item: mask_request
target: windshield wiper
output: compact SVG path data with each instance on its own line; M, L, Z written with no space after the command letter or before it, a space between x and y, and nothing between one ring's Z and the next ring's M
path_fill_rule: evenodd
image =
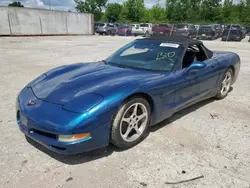
M108 64L106 60L101 60L104 64Z
M118 64L114 65L120 68L125 68L123 69L129 68L123 65L116 65Z

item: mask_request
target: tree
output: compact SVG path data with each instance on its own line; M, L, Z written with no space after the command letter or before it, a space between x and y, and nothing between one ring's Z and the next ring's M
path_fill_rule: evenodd
M140 22L142 20L144 11L145 10L144 5L144 0L127 0L124 4L123 11L122 13L124 18L129 21L132 22Z
M94 14L94 19L96 20L100 20L101 16L102 16L102 12L103 8L105 8L106 5L108 0L84 0L86 1L79 0L75 0L76 6L77 7L75 7L78 12L85 13L90 13Z
M25 7L20 3L22 2L16 1L13 2L7 5L10 7Z
M200 20L204 20L208 22L216 22L220 17L220 10L219 12L221 4L219 3L222 1L218 0L202 0L201 3L199 14L200 14Z
M150 16L151 20L150 18L150 22L157 23L157 22L160 23L165 23L167 22L166 13L165 9L163 8L158 4L154 6L150 9L150 10L151 15Z
M112 4L108 4L106 9L105 12L105 16L107 21L110 22L117 22L119 20L120 16L120 15L122 11L123 6L121 4L117 3L110 3Z

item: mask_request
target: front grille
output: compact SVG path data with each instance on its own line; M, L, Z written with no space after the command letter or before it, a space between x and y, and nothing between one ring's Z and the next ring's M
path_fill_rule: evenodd
M54 134L49 133L34 129L32 131L37 134L41 135L42 136L48 137L53 139L57 139L57 136Z

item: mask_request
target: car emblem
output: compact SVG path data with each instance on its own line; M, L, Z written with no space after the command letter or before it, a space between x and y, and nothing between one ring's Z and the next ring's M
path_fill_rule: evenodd
M35 101L31 100L28 102L28 106L35 105L37 103Z

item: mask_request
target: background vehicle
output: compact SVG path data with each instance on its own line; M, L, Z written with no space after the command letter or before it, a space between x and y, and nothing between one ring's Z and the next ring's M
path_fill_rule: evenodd
M217 31L214 25L201 25L199 28L197 35L197 39L208 39L213 40L217 38L218 38L219 34L218 32L217 34Z
M142 23L138 25L135 25L135 27L132 27L132 31L131 34L135 36L142 35L149 36L153 34L152 29L153 25L150 23Z
M115 35L117 31L117 27L114 25L110 23L104 23L100 24L96 31L96 33L103 35L103 34L108 35Z
M159 35L170 36L172 34L174 27L173 29L173 25L167 24L157 24L152 27L152 32L154 36Z
M96 31L101 24L104 24L100 22L95 22L94 25L94 31Z
M245 38L247 34L247 31L245 27L242 27L243 38Z
M245 26L247 36L248 35L250 35L250 26Z
M220 38L223 32L223 28L222 25L218 24L214 24L217 36L216 38Z
M119 24L118 29L116 34L122 36L130 36L131 35L132 27L129 25L120 25Z
M241 25L237 24L231 24L233 25L228 25L223 32L222 37L222 41L241 41L245 36L245 32L243 30Z
M174 35L177 36L186 36L191 38L195 38L196 37L196 33L197 31L195 25L191 24L176 24L175 26Z

